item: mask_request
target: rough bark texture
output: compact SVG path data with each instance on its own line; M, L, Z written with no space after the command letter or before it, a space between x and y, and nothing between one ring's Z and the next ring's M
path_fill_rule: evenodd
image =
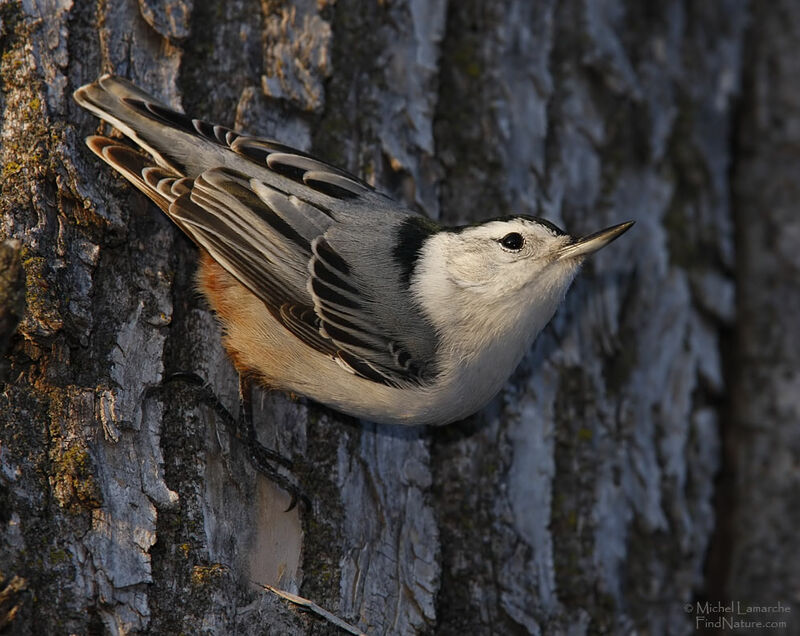
M785 621L793 632L800 630L800 531L800 332L800 252L797 245L800 240L800 72L796 53L800 44L800 4L784 1L768 4L754 3L751 34L748 39L745 93L736 133L737 161L733 177L737 231L738 319L736 325L736 369L732 379L732 416L725 432L729 516L719 530L713 559L721 585L729 598L769 607L779 601L789 610L767 613L768 620ZM747 633L774 634L776 630L765 626Z
M797 546L794 517L780 517L789 487L783 473L797 458L797 403L779 402L797 379L798 355L787 297L798 304L797 282L769 287L788 262L797 273L796 230L765 264L759 254L779 223L792 228L794 148L786 146L781 182L759 155L782 147L770 104L782 98L793 114L782 123L791 139L797 136L797 83L789 63L798 39L798 9L784 2L792 21L758 14L751 39L762 42L770 30L788 34L755 55L787 92L753 72L753 141L737 194L751 197L738 214L741 258L735 256L730 170L734 104L740 87L747 9L744 0L643 3L618 0L503 1L193 0L4 0L0 2L2 218L0 245L0 383L0 593L0 621L13 633L109 633L328 634L335 628L253 584L264 583L303 595L371 634L692 633L696 624L684 607L700 593L714 599L723 568L703 570L715 521L715 476L721 463L720 426L729 394L722 352L734 325L740 325L734 347L752 367L737 376L737 437L732 437L736 490L749 501L737 517L716 499L726 521L737 518L729 593L743 595L761 585L767 601L787 600L789 582L797 594L797 559L755 571L746 557L752 540L765 552ZM255 417L261 441L289 456L313 506L284 513L289 497L252 468L247 450L187 383L165 381L173 372L196 371L232 413L237 410L236 375L222 351L215 319L193 289L195 248L152 205L92 156L82 142L99 124L71 101L71 90L111 70L194 115L311 150L436 218L458 224L512 212L542 214L577 234L632 218L638 225L584 268L556 317L499 397L478 416L443 429L399 429L358 422L302 400L257 391ZM751 488L780 428L786 434L784 462L771 468L768 498ZM753 422L760 459L744 455ZM734 301L736 277L750 300ZM783 341L768 326L780 319ZM751 521L763 505L769 519Z

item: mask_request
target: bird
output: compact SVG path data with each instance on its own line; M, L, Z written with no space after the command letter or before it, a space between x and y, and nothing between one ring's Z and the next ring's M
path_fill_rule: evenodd
M224 346L238 372L271 389L306 397L352 417L388 425L442 425L462 420L483 408L501 389L557 309L585 259L630 229L632 220L578 238L545 219L527 215L504 216L462 226L444 226L404 206L356 176L292 147L191 117L172 108L125 79L107 74L73 92L77 103L120 132L129 141L97 135L86 137L87 147L153 201L199 248L198 285L221 325Z

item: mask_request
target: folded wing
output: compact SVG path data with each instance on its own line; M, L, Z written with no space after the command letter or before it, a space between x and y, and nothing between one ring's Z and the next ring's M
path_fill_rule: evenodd
M273 317L306 345L331 358L348 371L369 380L391 386L422 385L431 380L432 347L421 352L403 341L409 335L388 326L374 307L380 306L380 289L361 278L325 237L337 222L334 201L349 200L349 212L360 203L362 185L340 171L328 171L322 162L283 151L274 165L295 167L292 178L322 185L328 207L280 190L250 175L225 167L209 168L193 179L182 175L175 167L158 165L150 157L126 145L98 135L86 140L90 148L159 205L173 221L217 262L262 301Z

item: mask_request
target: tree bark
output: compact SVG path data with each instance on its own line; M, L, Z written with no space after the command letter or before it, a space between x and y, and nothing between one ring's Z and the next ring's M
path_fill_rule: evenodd
M800 253L797 248L800 229L798 213L800 160L800 73L794 59L800 40L800 6L792 1L753 5L753 25L747 43L743 101L735 132L736 158L733 175L737 243L738 317L734 334L736 359L732 381L732 416L725 430L727 513L718 535L714 553L715 574L727 598L775 609L752 617L786 623L795 631L799 628L800 600L800 570L797 557L800 553L799 512L800 475L796 469L800 460L800 341L798 337ZM775 629L767 625L749 630L754 634L774 633Z
M720 418L729 397L722 353L738 317L734 299L736 265L730 175L733 108L739 87L747 10L744 0L644 3L578 0L506 1L193 0L1 0L2 213L2 251L0 337L6 360L0 373L0 582L0 621L13 633L148 633L327 634L335 628L257 585L265 583L308 598L369 634L691 633L696 622L685 607L701 594L712 594L704 568L715 519L715 476L720 465ZM290 497L251 466L248 451L189 385L165 380L176 372L197 372L233 414L237 411L237 381L212 314L194 290L195 248L147 200L92 156L81 141L100 124L71 100L71 91L105 72L122 74L190 115L281 140L357 173L410 206L447 223L467 223L509 213L538 214L580 234L633 218L636 228L587 264L554 319L497 399L468 421L437 429L385 427L347 418L314 403L258 389L254 420L261 442L295 459L294 474L313 504L284 512Z

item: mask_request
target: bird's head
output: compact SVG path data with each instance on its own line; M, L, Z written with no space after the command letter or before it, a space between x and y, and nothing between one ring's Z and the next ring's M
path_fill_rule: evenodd
M630 228L633 222L622 223L580 238L573 237L546 220L527 216L513 216L464 227L446 229L432 234L421 248L412 281L415 293L426 313L440 332L455 330L475 331L475 337L497 338L514 330L531 340L550 319L585 258L606 245Z

